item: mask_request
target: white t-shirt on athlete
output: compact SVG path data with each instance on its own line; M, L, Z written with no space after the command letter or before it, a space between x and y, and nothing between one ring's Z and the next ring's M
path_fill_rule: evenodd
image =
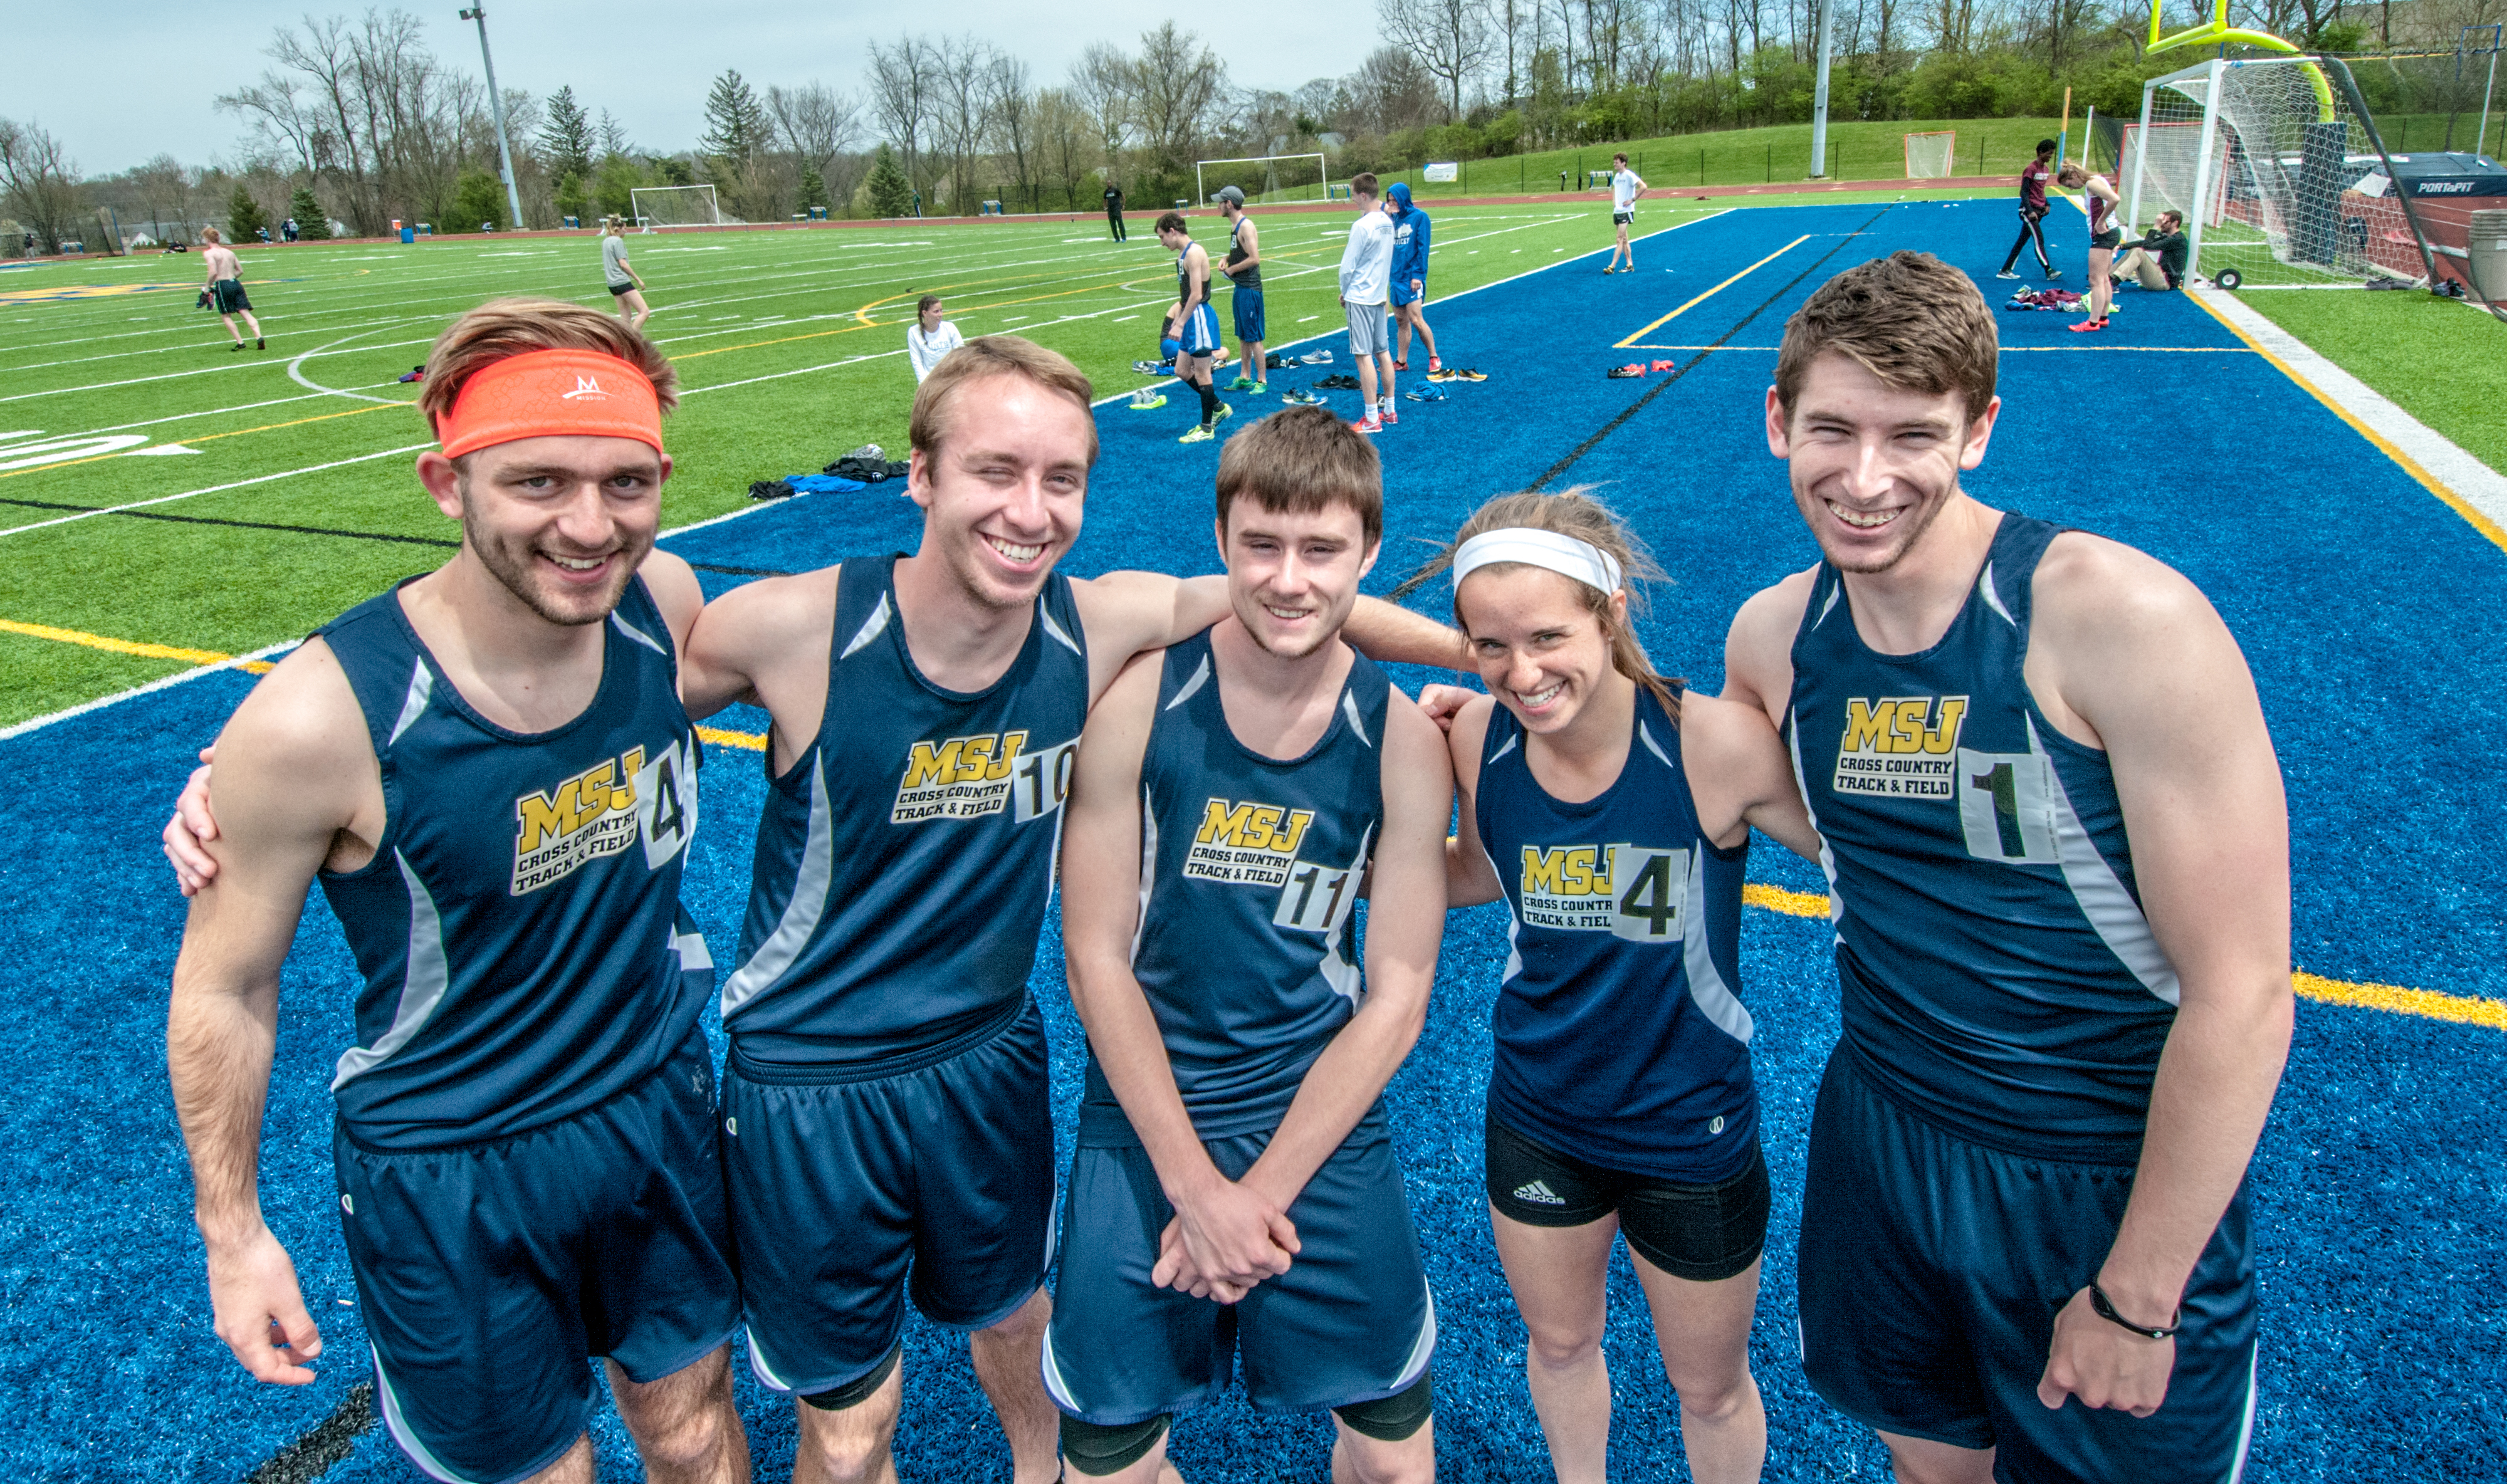
M1637 194L1637 178L1631 170L1621 169L1614 172L1612 179L1613 208L1615 213L1632 212Z
M1350 305L1381 305L1389 303L1391 268L1397 229L1389 216L1377 208L1362 213L1351 227L1338 271L1339 297Z
M964 338L953 322L943 320L937 330L926 337L919 321L908 329L908 346L918 384L926 379L949 352L964 344Z

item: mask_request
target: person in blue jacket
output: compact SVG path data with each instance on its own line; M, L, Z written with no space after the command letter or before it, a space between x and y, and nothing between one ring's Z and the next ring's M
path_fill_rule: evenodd
M1391 301L1397 330L1396 370L1406 370L1408 350L1414 329L1427 348L1431 375L1443 370L1436 354L1435 337L1424 317L1425 287L1431 240L1430 215L1411 204L1409 186L1398 180L1389 187L1386 210L1396 224Z

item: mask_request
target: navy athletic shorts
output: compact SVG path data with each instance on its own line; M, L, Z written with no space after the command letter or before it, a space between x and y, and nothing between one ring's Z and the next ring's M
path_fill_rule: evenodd
M1182 355L1201 357L1214 356L1220 347L1219 329L1215 309L1208 302L1196 305L1178 329Z
M2134 1170L2016 1155L1960 1140L1892 1104L1855 1072L1849 1047L1834 1053L1820 1088L1809 1146L1798 1267L1802 1359L1811 1386L1835 1408L1878 1430L1974 1449L1995 1447L1997 1478L2012 1484L2145 1479L2230 1484L2240 1472L2253 1419L2257 1311L2246 1192L2239 1189L2195 1269L2184 1295L2174 1372L2162 1406L2146 1420L2070 1400L2052 1412L2036 1399L2058 1311L2095 1277L2119 1227Z
M374 1354L377 1404L400 1448L432 1478L501 1481L528 1475L556 1461L584 1430L595 1391L586 1357L606 1356L639 1383L666 1377L721 1346L738 1327L740 1304L726 1226L708 1045L695 1031L668 1064L639 1086L573 1117L503 1140L450 1148L380 1153L335 1132L341 1220Z
M2122 241L2122 228L2113 227L2090 237L2089 246L2094 249L2104 249L2112 251L2120 246Z
M907 1296L934 1323L966 1330L988 1327L1016 1312L1041 1285L1052 1257L1055 1219L1052 1130L1047 1098L1047 1051L1040 1011L1026 999L1003 1016L900 1065L890 1062L860 1080L835 1080L816 1069L809 1080L733 1053L724 1077L725 1156L731 1217L746 1302L750 1360L757 1377L773 1390L806 1395L843 1387L883 1362L899 1338Z
M1045 1385L1062 1411L1100 1426L1123 1426L1209 1401L1224 1391L1240 1355L1250 1404L1267 1412L1343 1407L1398 1394L1426 1374L1435 1345L1435 1318L1402 1180L1379 1103L1316 1173L1288 1211L1302 1247L1288 1273L1265 1281L1233 1306L1150 1285L1162 1231L1174 1216L1147 1153L1135 1142L1098 1144L1084 1139L1073 1159L1065 1220L1066 1238L1043 1359ZM1204 1145L1222 1175L1238 1179L1261 1154L1269 1134L1205 1140Z
M254 308L250 303L244 287L238 279L223 278L215 280L211 285L217 312L227 314L250 310Z
M1425 290L1425 280L1424 275L1418 279L1420 286L1417 292L1412 292L1409 279L1397 277L1391 281L1391 307L1398 308L1416 303L1424 303L1427 296Z
M1232 311L1233 327L1240 344L1261 342L1266 339L1263 289L1239 287L1232 291Z

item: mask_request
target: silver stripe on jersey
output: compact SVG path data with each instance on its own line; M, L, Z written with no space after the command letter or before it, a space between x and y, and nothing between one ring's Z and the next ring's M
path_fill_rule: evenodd
M1835 607L1843 592L1841 579L1832 588L1828 599L1823 605L1819 617L1812 623L1812 628L1818 628Z
M1182 706L1210 680L1211 667L1209 655L1205 652L1195 671L1163 709L1172 710Z
M891 617L891 607L887 595L883 593L878 606L860 629L840 653L839 660L848 659L871 642L884 632Z
M396 743L402 735L423 715L431 700L431 674L422 657L415 661L412 680L403 706L386 744Z
M2013 628L2017 629L2016 622L1999 597L1993 579L1992 562L1988 560L1983 566L1979 583L1979 595L1987 606Z
M1650 751L1667 768L1674 768L1672 762L1665 751L1652 736L1641 716L1637 728L1639 738L1646 748Z
M2259 1357L2259 1342L2254 1342L2249 1360L2249 1381L2235 1460L2227 1475L2226 1484L2240 1484L2248 1458L2257 1405L2256 1370Z
M611 622L622 633L652 650L658 655L669 658L669 651L653 637L627 622L621 614L613 610L611 614Z
M1493 754L1486 759L1486 763L1493 763L1502 759L1514 750L1520 742L1523 734L1519 732L1512 736Z
M1047 608L1043 597L1039 596L1036 604L1037 616L1046 633L1055 640L1061 643L1072 653L1084 657L1084 652L1076 641L1055 622Z
M679 959L682 972L711 968L713 964L708 949L701 933L681 933L673 935L670 951Z
M1353 691L1345 688L1342 695L1342 708L1353 733L1362 743L1373 749L1375 744L1365 734Z
M393 852L410 896L412 921L401 993L392 1025L372 1048L353 1046L340 1057L331 1089L336 1093L344 1084L382 1064L415 1036L437 1008L449 987L449 969L439 912L421 882L400 851Z
M444 1484L473 1484L470 1480L453 1471L419 1439L407 1422L397 1393L388 1376L379 1351L370 1344L377 1383L376 1391L387 1429L409 1458L430 1477Z
M2059 866L2081 913L2104 944L2152 995L2174 1007L2180 1001L2179 978L2152 932L2143 912L2088 833L2069 801L2058 772L2049 761L2046 774L2051 792ZM2045 753L2032 716L2026 719L2031 752Z
M720 1012L727 1021L740 1007L782 977L812 939L823 916L832 876L832 821L822 755L816 759L811 775L812 797L807 839L794 883L792 894L776 928L749 959L725 980L720 995Z
M1394 1394L1406 1390L1427 1370L1436 1345L1438 1329L1433 1286L1423 1284L1426 1306L1423 1323L1415 1338L1411 1351L1392 1388Z
M1840 923L1845 913L1845 903L1837 887L1837 873L1834 851L1820 828L1815 807L1810 802L1812 795L1804 775L1798 742L1800 727L1799 714L1797 710L1790 713L1791 725L1786 739L1799 796L1803 802L1808 821L1821 840L1820 863L1829 887L1830 919L1833 924ZM1842 944L1841 934L1835 939L1837 944Z
M1684 964L1692 999L1711 1022L1734 1039L1747 1046L1754 1034L1754 1019L1720 974L1710 951L1706 926L1705 849L1701 846L1689 851Z
M1144 783L1143 790L1142 809L1143 844L1140 870L1139 901L1135 935L1131 946L1130 960L1136 964L1145 934L1145 928L1155 878L1158 839L1157 819L1150 791Z

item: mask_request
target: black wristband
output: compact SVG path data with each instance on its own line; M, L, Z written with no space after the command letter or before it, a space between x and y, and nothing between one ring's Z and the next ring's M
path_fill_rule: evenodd
M2123 1317L2100 1286L2093 1281L2089 1287L2093 1310L2100 1317L2125 1329L2153 1340L2162 1340L2174 1337L2181 1326L2181 1314L2177 1316L2178 1321L2165 1327L2151 1327L2142 1325Z

